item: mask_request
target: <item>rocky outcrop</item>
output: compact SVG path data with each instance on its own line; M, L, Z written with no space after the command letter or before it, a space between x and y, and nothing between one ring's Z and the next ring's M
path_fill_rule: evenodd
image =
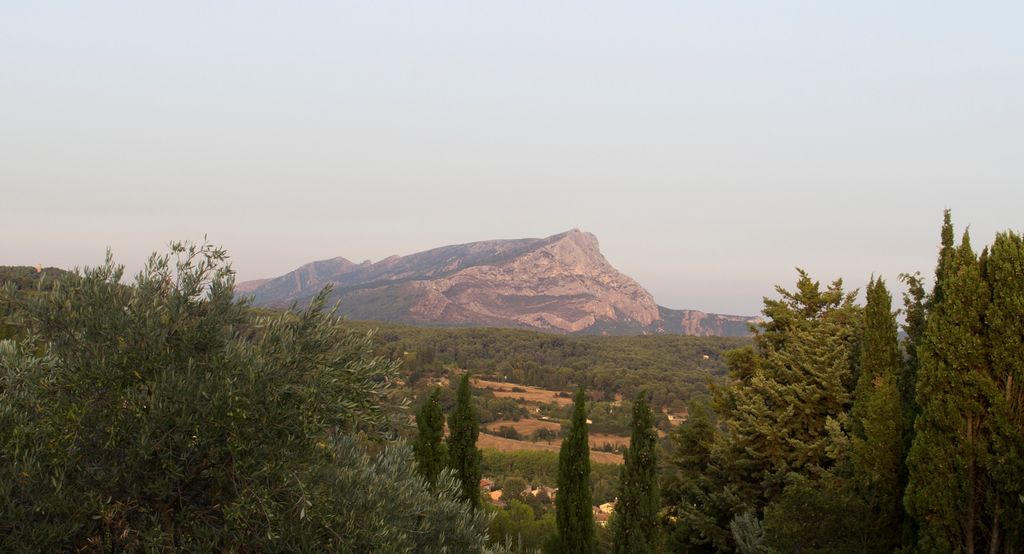
M671 310L658 306L649 292L632 279L618 271L602 256L596 236L576 229L542 239L499 240L444 247L406 256L393 256L376 263L355 264L341 257L305 265L290 273L252 286L244 282L238 286L259 305L280 306L306 302L326 285L333 285L332 299L341 299L341 313L353 318L435 325L476 325L531 328L555 332L625 334L650 333L681 333L699 335L745 335L747 318L681 310Z
M251 293L264 284L271 280L269 279L257 279L236 284L234 288L236 294L246 294Z

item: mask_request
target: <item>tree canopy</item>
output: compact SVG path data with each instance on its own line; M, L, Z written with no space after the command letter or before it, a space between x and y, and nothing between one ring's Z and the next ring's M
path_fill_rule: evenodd
M480 551L485 548L487 520L456 500L456 484L450 473L440 476L436 492L414 471L411 448L386 439L400 420L399 406L386 399L399 364L372 354L373 343L365 333L349 333L323 305L323 294L302 312L257 316L233 296L233 275L223 250L206 245L174 244L168 254L154 255L130 284L123 283L123 269L108 259L103 265L61 277L46 295L25 295L9 286L2 299L25 326L20 339L0 343L0 551L124 550L251 551L367 550L385 545L397 551Z

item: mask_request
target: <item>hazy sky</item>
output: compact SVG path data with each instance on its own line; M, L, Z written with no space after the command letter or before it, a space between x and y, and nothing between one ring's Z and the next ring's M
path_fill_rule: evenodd
M932 272L943 207L952 208L959 231L969 224L976 243L989 242L997 229L1024 229L1024 2L386 2L0 2L0 264L91 265L101 262L107 246L131 269L170 240L209 238L229 249L240 280L279 275L308 261L342 255L357 262L473 240L550 235L577 226L597 235L607 258L671 307L753 315L775 283L791 284L798 265L825 281L839 276L861 288L873 271L893 280L900 271Z

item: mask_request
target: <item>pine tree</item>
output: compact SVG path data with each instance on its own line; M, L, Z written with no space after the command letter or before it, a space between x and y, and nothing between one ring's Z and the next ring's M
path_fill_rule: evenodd
M726 416L732 459L727 462L738 469L740 479L754 486L745 501L759 509L781 491L789 472L806 474L831 465L832 435L827 427L829 420L838 418L848 410L851 396L854 331L862 314L854 304L855 293L843 293L841 279L835 282L824 291L801 270L795 293L778 286L782 299L765 301L764 315L771 320L755 335L756 357L748 355L730 357L731 387L719 396L719 412Z
M982 543L984 502L986 493L984 466L989 450L986 415L992 390L985 346L984 319L989 293L967 233L958 248L947 249L945 245L949 216L947 211L943 234L944 244L937 275L936 291L921 347L916 398L921 411L915 423L915 436L908 458L909 481L905 497L906 508L918 525L918 549L929 552L974 551Z
M479 426L472 400L470 385L470 377L468 373L463 375L458 388L455 409L449 416L449 465L454 469L461 484L462 496L474 507L480 507L480 488L482 452L476 447L479 431Z
M630 445L624 454L624 464L621 470L620 489L615 511L614 526L614 550L615 554L649 553L657 551L659 543L659 530L658 511L660 507L656 452L658 437L654 424L654 415L647 402L647 391L641 391L633 405L633 415Z
M418 411L416 419L418 433L414 446L415 457L420 474L431 484L436 483L438 475L447 463L447 452L444 440L444 416L440 400L440 388L435 388L431 394Z
M590 472L589 443L584 389L580 387L575 394L573 414L568 431L561 446L559 456L558 490L556 498L556 519L558 530L559 553L571 554L591 554L594 550L594 526L590 485Z
M997 391L990 406L991 428L994 436L992 452L987 466L995 486L991 497L990 552L998 551L1002 543L1008 553L1024 546L1024 239L1015 233L1008 232L998 234L984 262L983 271L991 295L985 318L987 328L991 377Z
M870 536L864 539L873 551L892 551L900 544L901 534L903 481L901 477L904 457L904 438L898 377L902 367L895 317L891 311L892 299L882 279L872 279L867 287L864 328L861 342L860 371L852 410L853 422L853 434L850 454L856 490L867 506L865 528L870 530Z
M766 551L765 545L766 541L765 533L761 523L753 512L748 511L738 515L730 522L730 529L733 540L736 546L736 551L741 554L760 554Z

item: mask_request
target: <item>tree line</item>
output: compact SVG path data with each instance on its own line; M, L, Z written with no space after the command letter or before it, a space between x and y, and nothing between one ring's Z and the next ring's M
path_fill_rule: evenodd
M998 233L993 243L976 254L967 231L957 243L948 210L941 230L941 247L931 291L919 274L905 274L902 335L885 280L872 276L861 306L840 279L823 286L800 269L794 290L777 287L778 298L765 298L765 323L753 329L753 344L725 353L729 372L723 381L709 383L710 395L690 403L688 420L674 431L666 448L660 450L645 395L634 401L631 444L625 453L610 544L597 544L591 513L585 401L580 387L559 457L556 543L551 552L867 552L1019 552L1024 542L1024 283L1024 238L1013 232Z
M640 390L647 390L653 405L680 412L691 398L707 394L707 379L722 379L728 372L724 352L750 344L750 338L734 337L702 337L677 335L603 336L554 335L530 330L485 328L431 328L376 322L351 321L346 324L357 330L377 330L374 336L379 354L402 359L410 380L414 382L423 377L443 374L446 366L468 370L480 377L570 392L578 385L584 385L589 393L611 399L617 394L633 399Z
M267 314L254 311L233 296L233 275L223 250L206 245L174 244L168 254L154 255L131 283L123 280L123 268L108 260L101 266L63 275L43 294L9 282L0 295L0 312L11 335L0 343L0 552L130 552L153 551L226 552L299 551L504 552L488 540L488 516L467 504L453 472L443 472L430 483L416 472L412 449L394 436L408 422L402 402L393 398L399 361L376 355L371 336L346 330L325 306L323 293L304 311Z
M948 210L941 231L941 247L932 290L928 293L919 274L900 276L905 282L903 337L899 336L890 294L882 278L871 278L863 307L838 279L824 289L801 270L795 291L778 288L780 298L765 300L766 323L756 332L753 346L729 353L728 382L714 387L712 401L692 407L689 419L674 436L675 450L663 493L668 544L673 551L704 552L1019 552L1024 546L1024 309L1024 242L1018 234L1003 231L977 255L966 231L957 244Z
M436 391L420 406L414 445L397 438L410 425L405 402L396 390L401 356L382 354L380 339L340 321L324 306L327 290L302 312L255 311L233 295L233 275L223 250L206 245L174 244L168 254L153 256L131 283L109 258L102 266L61 275L42 290L8 283L0 297L0 551L333 551L502 552L516 549L488 535L491 516L480 504L479 414L465 374L446 418ZM777 287L778 297L764 300L765 321L739 349L701 354L683 341L689 355L720 357L728 373L702 384L708 395L687 391L689 418L660 444L654 424L659 391L633 390L630 446L625 452L607 544L594 527L585 386L600 383L586 373L592 338L555 347L580 350L560 379L577 378L573 407L558 457L555 534L542 548L549 552L963 552L1016 553L1024 543L1024 238L1013 232L1000 233L977 253L967 232L956 242L949 211L942 226L940 253L930 291L919 274L905 275L902 335L885 280L872 277L863 307L840 279L823 286L801 270L793 290ZM631 372L646 359L660 360L654 349L611 356ZM453 343L471 349L472 333Z

